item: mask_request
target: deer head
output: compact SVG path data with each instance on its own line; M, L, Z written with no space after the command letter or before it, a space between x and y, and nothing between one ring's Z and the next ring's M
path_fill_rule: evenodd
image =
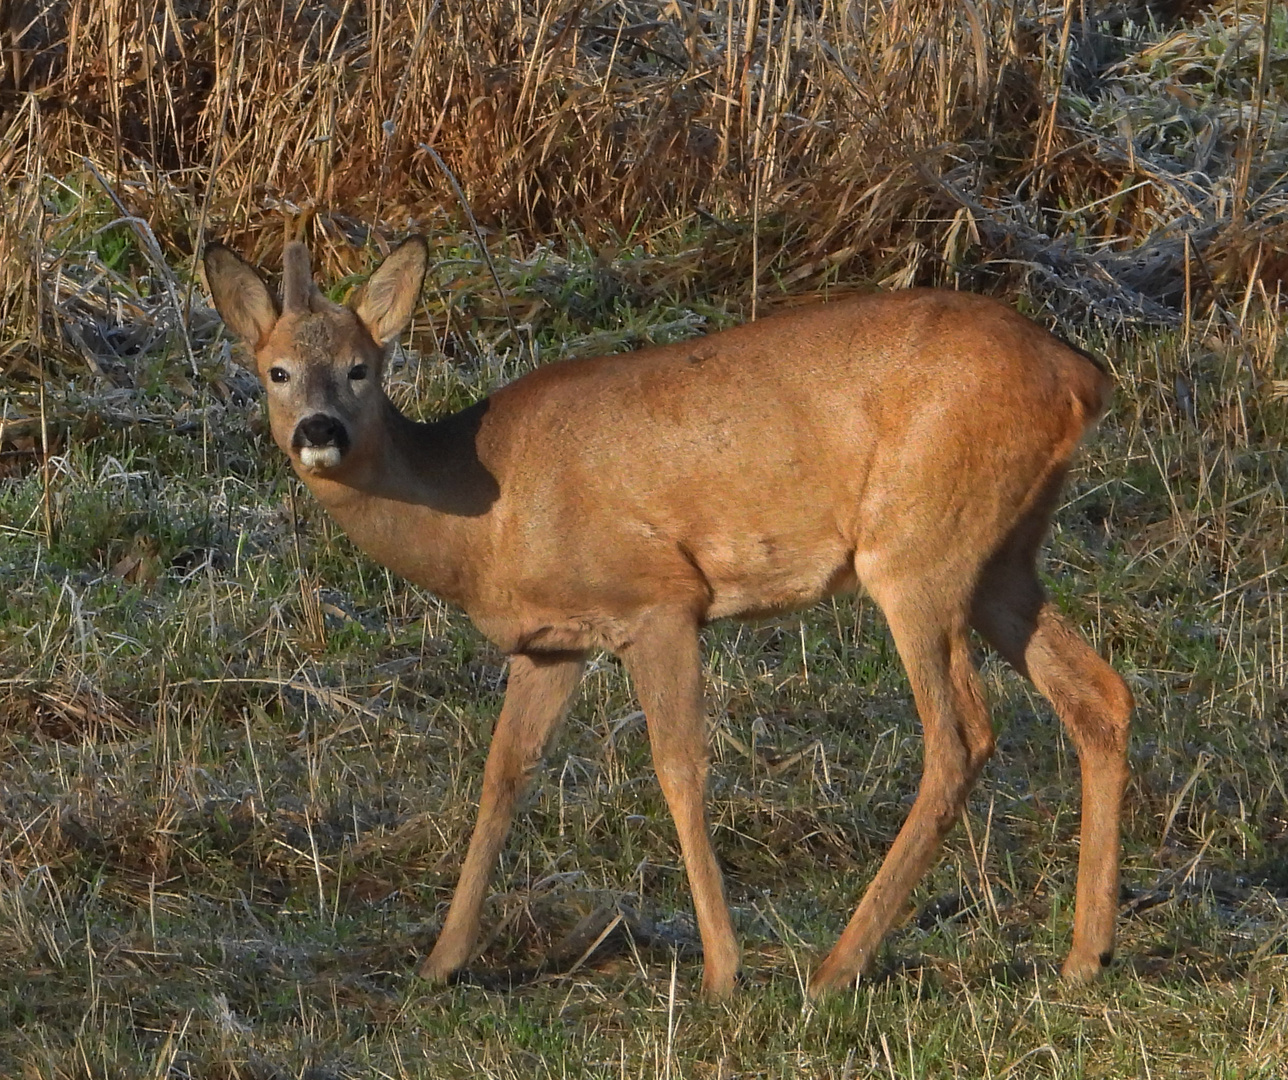
M392 345L410 321L423 285L428 255L425 239L413 236L395 249L345 306L329 300L312 280L308 249L300 242L287 243L283 255L282 304L280 312L267 286L252 267L223 244L209 245L203 257L211 295L222 319L253 357L254 366L266 390L272 436L302 475L341 479L343 474L368 458L383 432L387 402L382 386L383 366Z

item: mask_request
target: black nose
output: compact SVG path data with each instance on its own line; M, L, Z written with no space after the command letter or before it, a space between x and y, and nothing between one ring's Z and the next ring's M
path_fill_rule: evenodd
M348 450L350 441L346 428L340 420L319 412L299 422L293 436L292 445L296 450L308 447L336 447L342 454Z

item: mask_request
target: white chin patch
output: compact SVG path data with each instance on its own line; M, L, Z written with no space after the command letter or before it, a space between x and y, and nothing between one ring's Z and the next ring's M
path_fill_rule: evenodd
M331 445L330 447L304 447L300 449L300 459L305 468L313 470L333 468L339 464L341 459L340 449Z

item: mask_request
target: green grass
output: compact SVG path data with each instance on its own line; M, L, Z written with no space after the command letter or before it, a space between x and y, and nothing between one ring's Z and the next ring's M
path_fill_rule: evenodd
M1114 410L1080 457L1049 548L1048 579L1061 604L1128 679L1138 699L1125 830L1120 959L1097 987L1069 989L1054 974L1069 941L1077 840L1077 762L1044 703L994 657L982 661L999 733L998 753L874 973L853 995L803 1008L800 982L841 929L902 821L916 788L922 749L905 679L878 611L860 597L758 625L718 624L706 634L714 755L712 819L746 956L745 986L728 1007L698 1001L700 963L686 885L633 700L617 662L599 660L510 840L489 902L478 984L431 990L412 976L445 911L468 837L491 725L504 689L504 659L456 612L367 562L312 504L268 439L259 406L221 392L237 378L202 340L200 384L176 385L173 359L138 357L136 389L104 395L51 380L47 405L62 430L62 451L47 468L16 468L0 486L0 1076L31 1077L874 1077L1282 1076L1288 1041L1288 705L1284 597L1288 557L1284 406L1263 388L1288 377L1288 356L1273 320L1252 313L1238 333L1085 341L1111 357L1121 384ZM627 345L725 321L720 302L605 297L588 260L533 265L514 290L543 358ZM490 348L499 318L468 323L466 302L448 345L469 364L413 355L395 374L394 394L418 415L468 402L531 362ZM496 988L557 948L584 915L620 903L634 928L573 972ZM36 399L15 382L12 407L31 414Z

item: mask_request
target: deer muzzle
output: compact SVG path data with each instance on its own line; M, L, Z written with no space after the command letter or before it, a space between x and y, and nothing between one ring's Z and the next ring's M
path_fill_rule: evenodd
M343 423L337 418L318 412L300 421L295 430L292 440L292 447L298 454L301 462L308 470L329 469L338 466L350 445L349 435Z

